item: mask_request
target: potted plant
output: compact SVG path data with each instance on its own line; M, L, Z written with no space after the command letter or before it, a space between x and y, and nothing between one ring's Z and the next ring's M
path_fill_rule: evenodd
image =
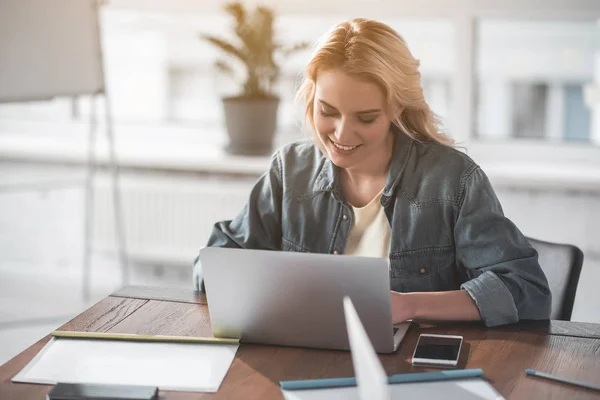
M245 77L240 94L223 99L226 126L230 141L227 149L231 154L262 155L271 153L277 122L277 110L280 98L274 93L274 87L278 80L280 72L278 61L292 54L308 47L308 43L303 42L285 48L275 40L273 27L275 16L273 10L259 5L250 12L239 1L225 5L225 11L235 19L234 27L236 42L230 42L224 39L203 33L200 37L221 49L229 57L237 60L245 69ZM234 76L234 68L226 60L218 59L214 64L221 72Z

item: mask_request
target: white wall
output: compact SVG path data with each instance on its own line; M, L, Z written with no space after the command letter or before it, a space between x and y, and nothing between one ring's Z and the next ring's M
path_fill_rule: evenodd
M538 14L542 13L560 15L565 13L576 11L586 14L600 13L600 4L595 0L455 0L451 1L443 0L424 0L420 1L406 0L379 0L375 8L373 1L365 0L352 1L350 9L349 2L342 0L333 0L325 2L317 0L249 0L246 4L254 4L258 3L276 7L281 13L290 14L337 14L344 11L369 17L387 15L394 13L410 16L425 16L438 15L442 16L455 15L461 12L468 12L480 14L503 13L518 11L523 15ZM144 0L110 0L111 6L118 8L160 12L189 13L202 13L219 11L229 0L205 0L200 2L193 0L160 0L151 2Z

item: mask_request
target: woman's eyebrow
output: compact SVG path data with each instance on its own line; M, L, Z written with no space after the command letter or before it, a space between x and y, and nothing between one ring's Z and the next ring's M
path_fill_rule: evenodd
M371 114L383 111L380 109L368 109L370 110L365 110L356 112L355 114ZM323 100L319 99L318 101L323 105L330 108L338 110L335 107Z
M318 99L319 103L322 103L320 104L330 108L338 110L336 108L325 101L324 100Z

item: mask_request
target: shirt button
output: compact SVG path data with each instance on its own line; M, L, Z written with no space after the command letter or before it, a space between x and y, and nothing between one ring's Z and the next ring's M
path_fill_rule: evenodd
M347 220L348 218L348 216L344 214L343 216L343 220Z
M424 274L425 272L425 268L421 268L420 271L421 274Z
M333 253L334 255L338 255L340 253L336 250L334 250Z

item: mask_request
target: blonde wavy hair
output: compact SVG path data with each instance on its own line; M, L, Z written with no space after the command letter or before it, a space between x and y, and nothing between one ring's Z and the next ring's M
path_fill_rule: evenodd
M414 140L433 142L451 146L455 143L452 139L439 131L440 120L432 111L425 100L421 84L420 63L410 52L403 38L389 26L379 21L357 18L336 25L316 43L316 48L304 72L304 80L298 90L296 99L305 101L305 117L309 122L313 132L316 133L313 117L316 81L319 70L339 69L348 74L357 76L375 83L382 89L386 100L387 112L396 126Z

